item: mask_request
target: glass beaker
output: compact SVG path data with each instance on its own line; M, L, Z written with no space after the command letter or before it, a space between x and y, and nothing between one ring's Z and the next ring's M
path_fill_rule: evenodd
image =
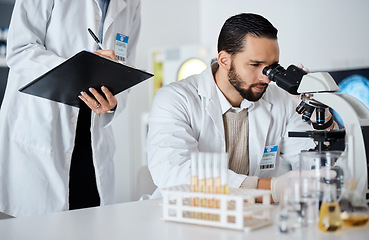
M315 225L317 223L319 211L319 199L317 195L317 190L312 178L303 178L296 177L288 179L285 183L283 194L282 198L279 204L279 220L278 218L280 232L286 233L295 231L297 229L311 225Z
M343 151L324 151L320 152L312 151L307 152L302 152L300 155L300 178L311 178L315 180L314 183L315 185L316 183L318 194L321 201L323 197L323 184L333 184L335 185L337 201L343 196L345 185L345 177L348 173L347 162L345 155Z

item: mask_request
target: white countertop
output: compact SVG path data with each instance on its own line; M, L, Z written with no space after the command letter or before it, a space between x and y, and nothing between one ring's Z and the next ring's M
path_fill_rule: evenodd
M250 232L248 232L195 225L163 221L161 218L162 214L161 200L147 200L143 201L118 204L101 207L55 213L39 216L8 219L0 220L0 240L7 240L13 239L20 240L24 239L31 240L72 240L76 239L101 240L109 239L130 240L197 240L219 240L243 240L247 239L256 240L269 239L267 240L290 239L312 239L316 240L321 239L333 240L342 239L356 240L369 238L369 223L363 227L344 228L340 232L332 233L321 232L317 227L309 228L305 228L303 231L290 234L283 234L278 231L275 225Z

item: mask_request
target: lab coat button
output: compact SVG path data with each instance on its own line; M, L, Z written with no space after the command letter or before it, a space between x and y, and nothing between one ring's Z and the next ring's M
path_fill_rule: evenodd
M77 123L77 118L76 117L72 117L71 120L72 123Z

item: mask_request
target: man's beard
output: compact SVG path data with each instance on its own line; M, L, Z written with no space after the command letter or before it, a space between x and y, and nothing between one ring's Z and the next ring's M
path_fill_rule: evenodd
M262 97L266 90L269 84L265 83L256 83L252 84L246 89L241 88L242 81L239 75L235 71L233 63L232 62L230 69L228 73L228 79L231 84L240 94L243 98L248 100L249 101L257 101ZM251 88L255 86L265 86L265 87L264 91L260 93L258 92L254 93Z

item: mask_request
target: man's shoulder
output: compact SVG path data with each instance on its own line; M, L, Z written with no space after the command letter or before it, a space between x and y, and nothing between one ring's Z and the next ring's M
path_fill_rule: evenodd
M198 89L199 75L195 75L188 77L185 79L175 82L170 83L165 85L161 88L160 88L158 92L159 94L170 93L182 95L198 95Z
M192 76L177 82L173 82L165 85L157 91L155 95L154 102L162 104L187 104L190 102L197 101L193 99L199 99L198 90L197 80L197 76Z

